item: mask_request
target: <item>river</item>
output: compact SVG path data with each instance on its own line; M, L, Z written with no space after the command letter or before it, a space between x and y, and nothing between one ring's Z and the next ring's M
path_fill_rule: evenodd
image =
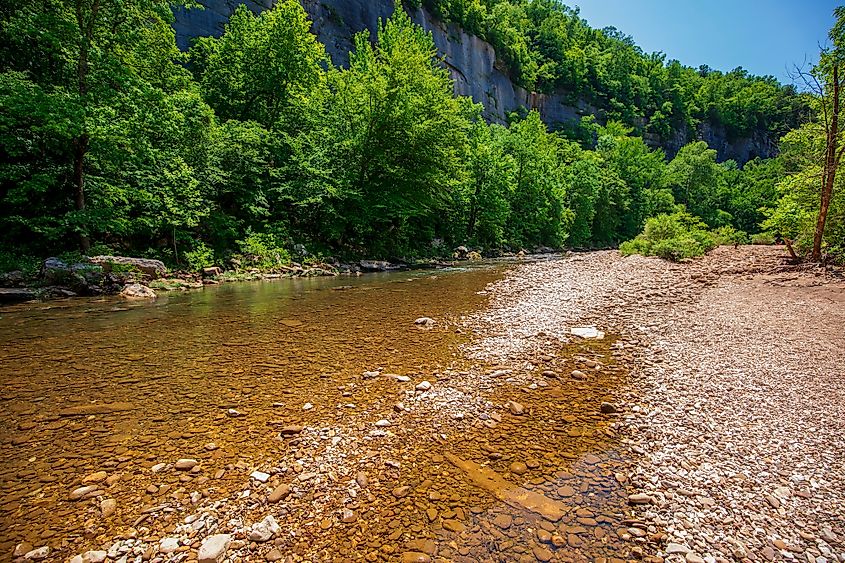
M202 539L212 533L232 533L229 551L241 560L376 561L444 561L587 560L627 553L632 539L625 525L624 460L617 455L615 432L593 406L625 380L625 369L612 363L611 340L558 345L528 364L489 365L466 358L461 347L477 338L472 317L487 306L488 292L508 266L500 264L454 270L224 284L193 292L165 294L152 302L128 302L113 298L68 300L0 308L0 479L0 558L10 558L18 543L51 547L50 560L60 561L87 550L105 549L117 559L155 558L161 537L178 538L183 545L165 560L194 560ZM546 518L479 485L453 459L475 463L565 509L563 518ZM282 527L270 541L250 541L250 526L271 514ZM569 372L586 358L597 358L602 369L583 382L569 379ZM172 465L179 459L197 460L196 467L181 472ZM435 318L433 327L416 326L415 318ZM80 487L89 487L81 500L70 500ZM277 503L266 500L273 490L281 491Z

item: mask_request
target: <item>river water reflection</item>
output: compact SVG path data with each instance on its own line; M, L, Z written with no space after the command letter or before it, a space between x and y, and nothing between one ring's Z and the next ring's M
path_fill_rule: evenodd
M119 536L126 560L156 557L159 537L179 537L184 546L169 558L191 561L202 538L213 532L234 532L232 552L243 560L439 560L444 561L587 560L629 556L631 544L626 535L624 493L615 476L626 464L615 452L613 433L594 407L624 381L624 369L614 367L609 342L563 346L549 343L548 357L533 360L538 369L519 376L524 367L475 365L462 356L458 347L475 336L461 319L486 306L485 288L501 276L502 265L466 270L226 284L187 294L166 294L154 302L130 303L111 298L26 304L0 310L0 487L0 559L10 559L16 544L49 545L57 562L88 549L109 548ZM555 523L507 503L479 487L448 459L451 455L486 465L509 481L567 506L567 514ZM586 383L541 376L543 370L569 375L578 355L598 359L607 367ZM245 529L271 513L283 528L270 542L250 542ZM177 471L171 464L184 457L199 461L191 471ZM291 491L278 502L268 503L267 494L282 485ZM431 330L413 325L421 315L438 320ZM506 368L519 378L483 377ZM68 496L83 485L91 492L77 501ZM270 476L266 484L249 477L255 469ZM517 401L526 411L515 415L506 401ZM434 384L428 392L414 390L424 380ZM183 523L192 516L199 519L190 531Z

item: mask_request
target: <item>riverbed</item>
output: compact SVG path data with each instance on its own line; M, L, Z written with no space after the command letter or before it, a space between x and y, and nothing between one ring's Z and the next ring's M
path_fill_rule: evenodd
M0 559L41 551L50 561L105 552L111 560L196 561L207 537L225 535L227 561L587 561L641 556L646 536L658 531L633 517L626 486L630 457L617 432L621 415L601 410L625 390L635 342L609 333L599 341L537 331L516 335L532 344L497 356L479 350L521 328L483 321L497 287L519 265L492 264L438 271L227 284L139 303L105 297L20 305L0 310L0 479ZM468 466L489 472L498 488L481 483ZM548 511L502 492L504 488L537 499ZM263 522L273 530L268 537L255 531Z

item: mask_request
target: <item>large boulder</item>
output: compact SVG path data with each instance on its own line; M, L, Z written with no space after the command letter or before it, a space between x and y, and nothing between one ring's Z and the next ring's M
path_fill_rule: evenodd
M372 260L361 260L359 263L360 268L365 271L380 272L396 270L402 269L400 265L391 263L386 261Z
M0 288L0 304L5 303L10 303L30 300L36 298L36 294L32 290L24 288Z
M43 261L40 269L39 276L44 283L50 285L63 285L68 283L72 276L72 270L65 262L55 257L50 257Z
M134 269L148 276L153 279L155 279L165 274L167 270L164 264L160 260L117 256L97 256L89 258L89 262L101 266L106 273L109 273L116 270L129 270Z

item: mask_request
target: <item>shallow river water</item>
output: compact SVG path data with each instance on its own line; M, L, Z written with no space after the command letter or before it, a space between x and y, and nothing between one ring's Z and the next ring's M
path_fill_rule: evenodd
M11 560L18 543L51 547L48 560L62 561L86 550L111 548L114 559L194 561L202 538L214 533L233 533L229 556L239 561L562 561L625 560L645 531L626 519L625 460L619 457L611 418L596 409L626 383L625 366L617 365L610 338L599 342L547 343L541 356L516 359L509 365L487 365L464 358L460 346L477 337L470 319L488 303L485 289L502 276L504 265L465 270L226 284L184 294L165 294L153 302L80 299L0 308L0 560ZM479 464L504 483L538 495L561 513L550 517L508 499L506 492L473 479L465 464ZM249 528L270 514L282 527L269 541L249 541ZM159 554L160 538L179 538L182 547L170 554ZM415 326L414 320L424 315L437 320L432 329ZM176 470L175 461L186 458L198 460L191 470ZM575 368L591 372L586 382L568 376ZM73 490L91 487L81 499L71 500ZM415 389L424 380L432 384L428 391ZM256 469L266 477L250 478Z

